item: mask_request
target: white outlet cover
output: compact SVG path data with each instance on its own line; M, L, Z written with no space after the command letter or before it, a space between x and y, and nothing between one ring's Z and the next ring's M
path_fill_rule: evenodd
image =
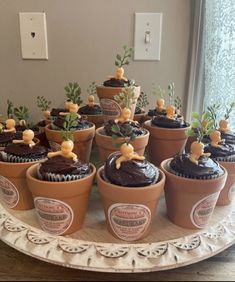
M135 23L134 46L134 60L160 60L161 45L162 29L162 17L163 17L162 13L135 13Z
M48 60L48 49L47 36L46 17L46 13L24 13L20 12L19 15L20 29L21 43L22 59L43 59Z

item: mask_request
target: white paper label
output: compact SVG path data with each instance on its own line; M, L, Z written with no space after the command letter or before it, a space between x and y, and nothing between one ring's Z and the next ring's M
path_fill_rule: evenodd
M13 208L18 204L19 200L19 193L17 189L14 185L14 184L4 177L2 176L0 176L0 186L3 196L3 198L5 202L9 208Z
M100 99L100 105L102 109L103 114L107 117L105 118L109 117L110 119L114 119L119 117L121 114L121 108L119 104L115 101L110 99L109 99L104 98Z
M127 204L118 203L111 206L108 211L108 217L110 225L113 231L116 235L119 238L126 241L134 241L140 239L147 229L151 221L151 212L148 207L143 205Z
M220 193L221 192L217 192L217 193L212 194L204 198L194 205L193 209L192 207L191 215L190 215L192 223L198 228L204 228L207 224L213 212Z
M53 152L54 151L60 151L61 149L61 145L53 141L49 141L49 144Z
M234 197L235 193L235 183L233 183L230 188L229 190L228 197L230 201L232 201Z
M35 208L37 212L42 229L54 235L61 235L67 231L71 225L73 221L74 216L73 211L70 206L63 202L55 199L46 198L40 197L36 197L34 200Z

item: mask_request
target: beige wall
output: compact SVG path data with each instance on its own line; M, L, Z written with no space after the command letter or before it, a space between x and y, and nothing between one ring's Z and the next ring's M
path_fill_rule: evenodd
M6 98L12 99L16 106L24 104L29 107L34 119L39 118L40 113L36 106L36 96L43 95L52 100L54 106L61 105L65 98L63 87L70 81L78 81L85 92L89 83L93 81L100 83L105 80L107 76L114 73L114 57L121 49L124 44L133 46L134 22L134 12L163 12L163 24L161 54L161 61L134 61L126 70L126 76L135 80L149 96L152 108L156 98L151 95L152 82L158 82L165 88L169 82L174 81L176 88L177 94L183 98L187 87L186 77L190 27L190 5L192 0L64 0L0 0L0 113L6 113ZM18 12L39 12L46 11L47 20L49 61L27 60L21 60Z

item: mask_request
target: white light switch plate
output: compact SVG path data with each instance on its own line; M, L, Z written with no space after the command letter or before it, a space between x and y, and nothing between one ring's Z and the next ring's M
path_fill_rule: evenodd
M46 21L46 17L45 13L19 13L20 29L21 42L22 58L25 59L48 59L48 53L47 34Z
M134 48L134 60L160 60L161 41L162 29L162 13L135 13L135 25Z

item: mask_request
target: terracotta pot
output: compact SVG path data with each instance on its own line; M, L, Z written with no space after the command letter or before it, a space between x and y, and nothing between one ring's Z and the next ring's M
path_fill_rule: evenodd
M89 162L92 145L92 141L95 135L95 126L96 125L92 124L92 127L85 129L74 131L73 135L74 137L74 148L73 152L77 154L79 159L86 162ZM51 148L54 152L60 149L60 144L61 144L63 140L61 134L59 130L52 130L48 124L45 128L45 132Z
M145 121L144 126L150 133L148 148L150 161L158 167L162 161L175 155L183 152L186 143L188 136L187 138L186 132L189 127L181 128L163 128L156 126L152 126L150 121Z
M54 235L63 235L70 234L78 230L82 227L87 209L89 197L94 177L97 169L91 163L92 169L92 173L88 176L78 180L61 182L50 182L37 179L37 172L38 166L37 164L30 167L27 171L27 182L33 196L35 208L39 219L40 224L43 230Z
M119 150L115 146L115 142L117 143L121 143L125 140L122 138L118 138L114 140L111 136L109 136L105 135L104 130L104 127L103 127L96 129L95 139L99 150L100 161L105 162L109 155L114 152ZM130 142L134 148L136 153L140 155L144 155L145 149L148 143L149 137L149 133L145 128L146 133L145 135L139 136L133 141Z
M102 127L103 123L104 123L104 119L103 114L99 115L82 115L80 116L86 117L88 121L94 124L95 124L95 128L98 129L96 128Z
M180 226L184 228L193 229L197 229L204 228L208 223L213 212L221 190L223 189L227 176L227 171L222 167L225 171L224 175L214 179L203 180L191 179L178 176L168 171L168 164L173 159L168 159L161 162L161 167L164 172L166 176L165 193L165 197L167 209L167 214L170 220L175 224Z
M3 193L3 198L8 207L12 209L19 210L26 210L34 208L32 196L30 191L28 188L26 180L26 172L28 168L34 164L38 164L38 161L34 161L36 162L18 163L0 162L0 187Z
M97 86L96 91L97 89L97 94L99 98L100 102L100 106L101 106L104 117L104 121L113 120L117 118L121 115L121 108L119 104L114 100L114 96L118 94L123 91L124 88L118 87L113 87ZM137 100L140 94L140 86L136 87L135 88L135 104L132 105L131 110L131 119L133 119L135 111L136 105Z
M219 196L217 203L218 206L222 206L229 205L232 201L234 197L235 183L235 163L233 162L224 162L220 161L219 164L225 168L227 170L228 174L226 182Z
M153 185L145 187L140 187L136 188L132 187L124 187L105 182L101 176L104 167L101 167L97 173L97 178L98 188L101 195L104 210L105 214L107 227L110 233L117 238L126 241L135 241L146 237L150 232L153 219L155 218L157 205L165 183L165 174L160 170L160 181Z

